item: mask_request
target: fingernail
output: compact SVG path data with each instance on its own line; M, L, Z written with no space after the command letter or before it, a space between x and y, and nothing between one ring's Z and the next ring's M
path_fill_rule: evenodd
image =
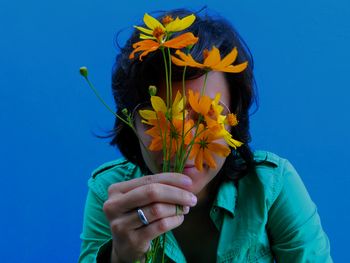
M183 206L183 214L188 214L190 209L189 206Z
M188 186L192 185L192 180L188 177L183 177L182 182L183 180L183 184Z
M192 194L191 200L191 204L192 206L196 205L197 201L197 197L196 196Z

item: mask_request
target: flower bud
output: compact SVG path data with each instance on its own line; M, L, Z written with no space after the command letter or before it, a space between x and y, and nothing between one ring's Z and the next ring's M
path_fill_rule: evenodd
M128 115L128 111L127 108L123 108L122 111L122 112L126 117Z
M86 78L88 76L88 72L87 67L80 67L80 73L82 76Z
M157 87L153 85L150 85L149 88L149 93L151 96L155 96L157 92Z

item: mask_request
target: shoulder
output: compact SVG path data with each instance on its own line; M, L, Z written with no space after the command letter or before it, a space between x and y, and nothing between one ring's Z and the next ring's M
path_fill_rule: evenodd
M112 184L119 182L126 181L138 177L142 176L140 169L135 165L127 160L123 157L118 159L101 164L97 168L92 171L91 176L88 182L89 188L102 199L105 200L108 198L108 187Z
M258 175L261 180L269 180L276 176L280 176L284 171L289 164L289 162L287 159L280 156L274 153L267 151L260 150L256 150L255 152L254 150L254 159L256 162L256 170Z
M289 173L297 174L294 168L288 160L274 153L267 151L260 150L256 150L254 153L254 159L257 163L256 168L256 174L252 176L246 176L246 179L251 182L255 182L263 187L263 191L269 208L275 200L279 194L283 186L284 182L284 177Z

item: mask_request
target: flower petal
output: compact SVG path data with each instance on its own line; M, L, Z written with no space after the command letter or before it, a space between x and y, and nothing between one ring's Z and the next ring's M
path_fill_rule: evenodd
M159 47L159 43L158 43L155 41L148 39L149 40L144 40L134 43L133 46L134 50L132 52L129 56L130 59L133 59L135 53L141 51L145 51L140 55L139 59L142 60L142 57L153 51L157 50Z
M158 20L151 16L146 13L145 12L144 18L143 20L147 27L151 29L153 31L156 27L160 27L161 29L165 31L165 28L164 27Z
M179 104L180 101L182 97L181 98L181 94L177 89L177 92L174 100L173 105L175 105Z
M161 97L157 96L151 96L151 103L153 108L156 112L160 112L159 111L164 113L168 110L167 109L166 105L164 101Z
M146 120L155 119L157 118L156 115L155 111L149 110L139 110L139 113L142 118Z
M199 92L194 93L191 89L189 90L188 91L188 100L190 105L195 112L200 113L199 102L198 104L199 96Z
M148 35L153 35L153 30L144 28L145 27L135 26L133 27L144 33Z
M213 68L213 70L222 71L222 72L235 73L239 73L245 70L248 64L247 60L246 62L236 65L231 65L224 68L221 68L217 67Z
M207 115L203 116L205 117L205 119L207 126L209 129L213 129L214 127L219 125L218 121L211 118Z
M214 46L213 47L211 51L210 50L207 59L206 57L203 63L204 65L210 68L212 68L216 65L221 61L220 53L219 49Z
M239 146L243 145L243 143L239 141L232 138L232 136L230 136L226 135L228 136L224 137L225 140L228 144L229 145L235 149L238 147L241 147Z
M209 144L208 145L208 150L212 151L214 153L219 156L224 157L228 156L230 152L230 149L226 146L225 145L213 142Z
M195 15L191 14L191 15L185 17L181 19L178 18L178 17L173 21L166 25L166 30L169 32L176 32L181 31L187 28L192 25L196 18Z
M198 39L198 38L193 35L192 33L188 32L171 39L163 43L164 46L171 48L180 49L188 46L197 43Z
M155 126L153 127L152 128L145 131L145 134L149 135L154 138L160 137L161 133L160 135L161 132L159 128L160 127Z
M236 60L238 53L237 49L235 46L234 48L229 54L225 56L217 66L218 67L226 67L230 65Z
M147 50L146 50L140 54L139 59L141 62L142 60L142 58L147 55L151 52L152 52L156 51L159 47L160 46L155 47L157 46L151 48Z
M140 39L144 39L142 40L149 39L157 39L155 37L144 34L141 33L140 35Z
M199 100L199 111L203 116L208 114L211 104L212 101L208 96L204 95L205 96L201 96Z
M218 118L223 110L223 106L219 104L221 96L221 93L217 93L215 96L214 100L212 101L211 105L216 117Z
M197 156L199 150L199 146L198 144L194 144L192 147L191 151L189 155L189 158L190 160Z
M183 101L184 99L182 97L180 92L178 90L177 92L174 101L172 105L172 110L173 118L178 118L182 120L183 119L183 115L182 112L184 108Z
M186 55L185 53L180 51L181 50L178 50L174 53L180 57L180 59L179 59L174 56L172 56L172 62L177 65L180 66L189 66L193 67L202 68L204 67L204 65L197 62L196 62L190 54Z
M193 138L193 132L192 134L191 129L193 129L193 127L194 123L192 119L188 120L185 124L184 130L185 134L184 144L188 146Z
M203 158L206 164L208 164L209 167L215 169L216 167L216 163L209 151L206 149L204 150L203 151Z
M172 63L173 63L178 66L188 66L188 63L179 59L174 56L171 56Z
M195 166L197 169L197 170L201 171L203 167L203 151L200 149L197 154L195 158Z
M162 150L162 139L161 141L159 137L156 138L151 141L151 143L148 148L150 149L148 150L154 151L158 151Z
M238 147L239 147L244 144L243 143L237 140L233 139L232 135L224 128L219 132L220 136L224 138L227 144L235 149Z

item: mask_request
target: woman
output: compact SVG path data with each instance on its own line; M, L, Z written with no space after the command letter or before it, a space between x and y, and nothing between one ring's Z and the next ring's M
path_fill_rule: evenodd
M196 21L187 29L200 39L189 51L195 61L203 61L203 52L215 46L220 50L221 57L225 56L236 46L238 51L237 63L248 62L248 67L237 75L215 71L210 72L206 79L206 95L212 98L218 93L222 94L220 104L229 111L237 114L239 123L230 130L232 136L244 144L234 150L225 158L214 156L215 167L204 164L202 171L195 168L194 159L188 159L182 173L161 173L162 157L155 153L148 154L131 129L124 122L116 119L111 145L117 146L125 158L104 164L94 171L90 180L85 212L80 262L128 262L143 261L153 239L166 232L165 259L171 262L287 262L332 262L328 239L322 228L316 208L296 171L288 161L272 153L263 151L251 151L248 144L250 140L249 127L249 109L255 99L252 58L247 47L234 28L225 20L196 14ZM148 86L157 85L159 96L164 97L165 88L162 52L157 50L140 59L130 59L133 44L139 41L139 32L135 31L117 56L113 76L112 88L119 115L125 114L125 109L133 113L138 134L144 134L146 128L141 123L138 114L141 105L150 98ZM188 68L186 74L186 86L197 92L202 88L205 77L202 69ZM183 67L174 66L172 74L173 84L173 94L182 89ZM165 17L182 18L191 14L188 10L181 9L168 12L159 16L159 20ZM143 144L148 144L146 135Z

